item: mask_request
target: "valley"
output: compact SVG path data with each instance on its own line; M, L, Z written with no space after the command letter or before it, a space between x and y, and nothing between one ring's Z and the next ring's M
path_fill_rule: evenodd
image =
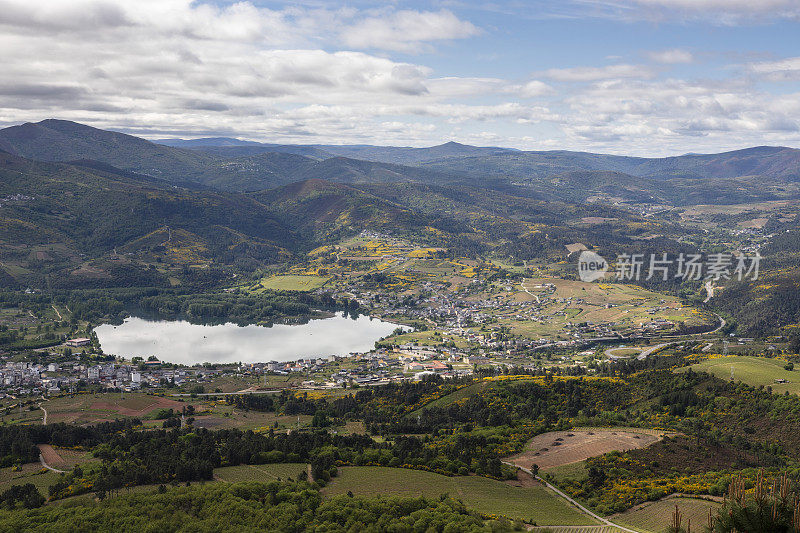
M674 506L693 519L717 507L734 480L777 479L797 462L795 373L800 307L794 298L800 202L792 180L780 172L770 175L784 185L744 200L750 181L709 169L718 159L697 159L670 176L655 162L605 159L585 154L524 153L451 144L418 151L295 146L168 146L77 125L49 122L33 126L24 143L3 129L0 136L14 152L0 152L0 224L9 230L0 235L0 493L42 500L42 513L98 505L105 511L155 498L186 494L227 496L229 490L301 491L318 509L356 502L408 502L499 529L596 527L655 532ZM622 277L619 267L625 254L683 254L762 256L757 279L720 278ZM578 264L584 251L608 259L608 272L599 280L582 282ZM788 163L794 152L759 150L735 155ZM54 160L35 135L54 146L70 144L74 160ZM293 169L265 171L266 160ZM127 145L111 155L103 143ZM477 183L475 168L493 179ZM146 166L156 153L161 167Z

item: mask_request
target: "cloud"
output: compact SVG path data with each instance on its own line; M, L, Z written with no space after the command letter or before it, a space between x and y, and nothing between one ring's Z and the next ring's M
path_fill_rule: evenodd
M632 21L700 21L717 25L747 25L772 20L789 19L800 20L800 6L796 0L761 0L757 1L745 0L570 0L565 2L543 4L540 16L554 18L599 18Z
M538 80L531 80L518 88L519 95L524 98L532 98L550 94L553 92L553 88L547 84Z
M257 2L201 2L186 0L0 0L0 50L4 50L0 88L0 125L53 117L85 122L95 126L160 137L175 135L232 135L273 142L318 142L429 145L451 138L465 142L646 154L697 151L766 143L800 145L800 95L769 93L757 84L758 80L800 80L800 58L754 61L736 69L719 69L720 80L665 79L666 65L692 60L692 53L680 48L642 52L648 64L626 64L624 59L604 60L600 64L527 72L525 65L505 65L502 52L494 59L448 65L449 57L433 47L452 41L499 30L468 23L459 11L412 11L394 7L375 9L316 7L325 3L268 8ZM721 4L705 3L703 9L657 0L580 0L580 6L613 6L628 13L677 13L678 9L709 17ZM760 11L756 1L750 7L733 0L730 9ZM494 52L464 44L468 53ZM405 53L435 52L409 60ZM772 4L776 10L787 10L787 5Z
M470 22L461 20L450 11L442 10L437 12L425 11L401 10L388 15L364 18L342 29L340 35L345 45L359 49L378 49L408 52L417 52L425 48L423 44L431 42L466 38L480 34L480 30Z
M676 49L671 49L647 52L646 54L651 60L659 63L670 64L692 63L694 60L692 53L686 50L674 48Z
M759 76L772 81L791 81L800 80L800 57L792 57L774 61L767 61L748 64L749 71Z
M557 69L550 69L544 72L544 75L552 80L564 82L586 82L620 78L652 78L655 74L650 68L642 65L620 64L601 67L580 67Z

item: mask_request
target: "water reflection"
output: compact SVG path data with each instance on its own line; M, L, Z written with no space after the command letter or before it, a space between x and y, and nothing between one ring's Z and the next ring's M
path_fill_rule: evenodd
M120 325L105 324L94 329L104 352L128 358L139 356L145 358L153 355L162 361L189 365L206 362L213 363L288 361L311 357L320 357L366 351L373 347L375 341L391 333L398 325L362 315L356 318L347 318L341 312L334 317L310 321L301 325L275 325L268 327L254 325L240 326L230 323L219 325L198 325L183 321L153 321L135 317L128 318Z

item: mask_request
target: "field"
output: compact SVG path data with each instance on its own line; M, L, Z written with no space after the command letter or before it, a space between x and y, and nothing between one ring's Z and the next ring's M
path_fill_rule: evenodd
M613 429L615 428L603 429L561 431L544 433L535 437L528 442L523 452L508 458L508 461L522 467L529 468L532 464L536 464L543 470L578 462L613 451L625 451L647 446L659 440L658 436L627 428Z
M57 473L44 469L39 462L22 465L20 470L16 470L12 467L0 468L0 493L14 486L30 483L34 484L46 498L48 494L48 487L56 481L60 477Z
M41 403L48 413L48 423L63 422L77 424L89 424L121 418L134 417L141 419L146 427L161 427L163 421L154 418L160 409L171 409L179 413L183 407L191 405L195 408L195 426L213 429L237 428L244 430L271 427L282 429L308 425L312 417L308 415L292 416L279 415L273 412L244 411L222 402L213 401L202 398L178 397L164 397L141 393L98 393L65 395ZM7 423L41 423L44 412L40 409L30 411L25 407L21 414L18 409L12 409L0 418ZM284 376L277 376L276 379L285 380Z
M280 464L250 465L235 466L218 468L214 470L214 477L221 481L233 483L246 482L266 482L280 479L285 480L289 478L296 479L301 472L308 469L308 465L301 463L284 463Z
M581 461L548 468L545 473L551 476L557 486L562 482L568 480L581 480L587 477L588 471L585 461Z
M709 359L688 367L695 371L703 371L708 372L722 379L730 380L732 368L735 381L741 381L752 386L771 386L774 392L782 394L787 391L796 394L800 393L800 370L790 371L784 369L785 361L777 359L743 356L730 356ZM775 379L783 379L788 383L775 383ZM675 371L686 372L687 368L682 368Z
M711 501L693 498L672 497L653 502L649 502L620 514L609 517L610 520L620 525L635 529L644 533L660 533L665 531L665 526L669 524L677 504L683 518L682 523L685 527L689 522L693 530L700 531L702 527L708 523L708 515L709 509L715 509L719 507L718 503Z
M512 332L532 338L544 338L569 340L570 323L589 322L595 324L614 324L612 329L623 332L631 331L657 319L664 319L676 324L698 325L710 323L710 319L692 308L683 306L675 297L661 294L638 287L619 283L591 283L553 278L528 278L516 286L518 293L508 293L512 299L519 302L523 297L537 300L529 313L531 320L521 320L516 316L521 312L516 308L505 313L498 313L498 323L510 327Z
M531 520L540 525L594 525L594 520L572 507L541 485L518 487L502 482L476 476L461 476L449 477L422 471L381 467L343 467L329 485L322 490L325 495L346 494L349 490L355 495L369 496L382 494L435 497L445 493L460 499L470 508L483 513L507 516L511 518Z
M605 354L617 357L629 357L639 355L641 352L641 350L637 348L630 348L621 347L617 348L606 350Z
M86 424L126 417L146 418L157 410L164 408L172 408L179 411L189 403L142 393L127 393L123 395L116 393L100 393L96 394L78 394L61 396L42 403L48 414L48 423L64 422L78 424ZM40 421L43 415L42 410L36 410L36 415Z
M38 445L45 462L51 467L62 470L68 470L76 465L88 462L94 459L90 451L80 450L75 450L63 448L58 448L45 444Z
M283 275L266 278L260 281L260 285L265 289L278 290L303 291L309 291L317 289L325 285L330 278L313 275Z

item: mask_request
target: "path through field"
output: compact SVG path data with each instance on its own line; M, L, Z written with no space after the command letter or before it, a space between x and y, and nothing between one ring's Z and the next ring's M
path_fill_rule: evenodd
M50 445L43 444L38 446L40 453L39 458L43 467L57 473L63 473L66 471L55 468L53 465L59 466L65 462L55 449L53 449Z
M607 527L615 528L607 531L622 531L626 533L639 533L637 531L620 526L594 513L566 494L559 489L542 478L538 476L534 476L559 496L566 501L577 508L584 513ZM528 469L523 467L519 467L525 472L533 476L533 473ZM511 463L506 463L514 466L518 466Z

